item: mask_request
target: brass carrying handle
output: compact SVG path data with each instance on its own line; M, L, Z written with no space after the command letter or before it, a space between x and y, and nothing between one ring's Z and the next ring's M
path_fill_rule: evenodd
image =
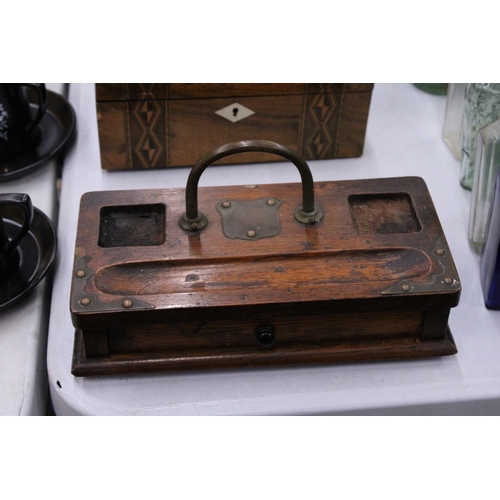
M311 172L307 163L298 153L287 147L274 142L263 140L250 140L230 143L222 146L204 155L193 167L188 178L185 195L186 201L186 212L179 218L179 226L186 231L195 232L204 228L208 223L207 219L198 209L198 195L197 190L200 177L206 168L219 159L235 154L247 152L261 152L275 154L292 162L299 171L302 183L302 205L297 208L294 215L297 220L304 224L315 224L322 219L322 210L314 204L314 184Z

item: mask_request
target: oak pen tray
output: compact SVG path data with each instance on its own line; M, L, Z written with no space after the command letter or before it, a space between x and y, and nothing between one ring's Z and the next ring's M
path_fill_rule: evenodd
M78 376L193 369L209 369L427 357L455 354L456 348L447 324L450 309L459 303L460 284L453 260L424 181L415 177L319 182L314 184L299 159L272 142L273 151L293 161L301 173L302 183L198 188L199 175L213 161L213 153L190 178L186 189L131 190L86 193L81 200L70 305L72 320L76 330L72 373ZM263 147L263 141L248 141L241 146ZM222 152L233 155L234 144Z

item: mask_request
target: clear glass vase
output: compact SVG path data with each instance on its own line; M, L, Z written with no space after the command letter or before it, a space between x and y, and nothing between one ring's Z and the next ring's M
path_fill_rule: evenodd
M467 189L472 189L474 177L474 169L476 153L477 134L481 128L499 119L500 119L500 83L472 83L467 86L464 111L460 184Z
M497 175L500 169L500 119L480 129L477 135L476 156L470 210L468 233L469 241L472 247L479 252L483 249L487 224L494 192Z
M450 83L448 86L444 123L443 124L442 137L448 148L455 157L460 160L462 155L462 131L463 115L465 100L465 94L467 87L467 83Z

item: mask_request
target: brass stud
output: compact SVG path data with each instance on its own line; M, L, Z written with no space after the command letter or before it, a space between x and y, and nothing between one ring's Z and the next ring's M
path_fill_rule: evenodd
M82 298L79 302L81 306L87 306L91 304L91 300L89 298L85 297L86 298Z
M410 291L411 287L407 284L404 284L400 286L400 290L404 292L406 292Z
M133 301L129 299L125 299L122 304L124 308L129 308L133 306Z
M447 285L449 285L453 284L453 280L449 277L447 277L443 279L443 283Z
M435 250L435 254L439 256L443 256L445 254L445 250L441 248L439 248Z
M256 232L254 230L250 230L247 232L247 236L251 238L255 237L256 236Z
M79 278L82 278L86 276L86 274L84 270L79 270L76 272L76 276Z
M224 208L228 208L231 207L231 203L228 201L223 201L222 203L222 207Z
M276 203L274 199L271 198L267 200L267 205L272 206L276 204L274 203Z

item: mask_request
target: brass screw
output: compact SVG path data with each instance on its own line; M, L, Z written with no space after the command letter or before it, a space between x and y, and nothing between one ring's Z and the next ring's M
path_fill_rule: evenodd
M247 236L251 238L255 237L256 233L254 230L250 230L247 232Z
M447 285L451 285L453 282L453 281L450 277L446 277L445 279L444 277L443 283Z
M80 303L81 306L87 306L91 304L91 300L88 298L82 298L79 303Z
M445 250L441 248L439 248L435 250L435 254L439 256L443 256L445 254Z
M83 270L78 270L76 274L77 277L80 278L85 277L86 275L85 271Z
M190 225L192 231L197 231L198 229L198 224L194 223L192 223L191 226Z
M407 292L410 291L411 287L407 284L404 284L400 286L400 288L403 292Z
M276 204L274 203L276 203L274 199L271 198L267 200L267 205L272 206Z
M124 300L122 304L124 308L129 308L133 306L133 301L129 299L125 299L127 300Z
M222 203L222 207L227 208L231 207L231 203L228 201L223 201Z

